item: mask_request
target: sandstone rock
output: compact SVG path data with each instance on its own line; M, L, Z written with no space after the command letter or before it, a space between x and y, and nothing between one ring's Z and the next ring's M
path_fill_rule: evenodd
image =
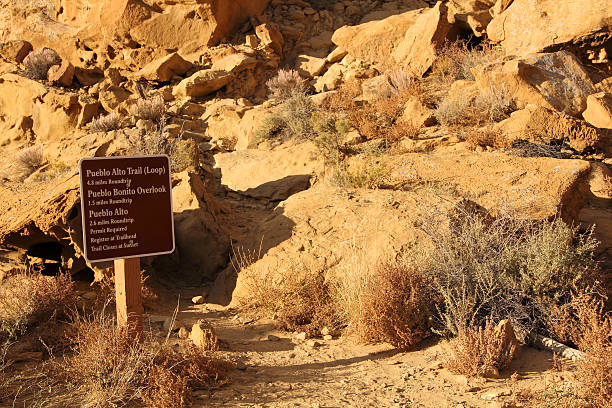
M587 96L587 109L582 114L585 120L595 127L601 128L612 129L612 94L604 92L594 94Z
M262 125L265 119L272 114L273 109L261 106L246 111L237 126L236 125L230 137L236 140L235 147L236 150L241 150L248 149L255 140L256 136L256 132Z
M222 0L211 0L204 5L195 7L191 4L175 4L165 7L162 13L151 12L151 17L136 25L130 31L130 35L135 41L153 48L164 49L176 49L183 55L188 55L209 46L216 45L221 39L230 35L251 16L258 15L266 6L269 0L239 0L230 2Z
M322 58L313 57L308 55L299 55L296 60L296 68L299 73L302 77L309 78L315 77L320 75L323 71L326 64L326 59Z
M310 185L310 180L313 174L322 168L322 162L318 159L313 159L317 149L310 143L305 143L294 146L289 146L272 151L252 150L245 150L228 153L215 154L216 166L221 172L221 183L230 189L243 195L259 199L274 201L281 201L300 191L307 189ZM249 177L243 176L249 173Z
M204 296L196 296L192 298L192 303L196 305L197 305L205 303L205 299Z
M554 53L546 53L538 54L528 57L496 62L476 67L472 71L482 92L497 92L504 91L510 94L519 107L523 107L527 104L534 104L566 113L570 115L577 116L585 110L587 96L594 92L594 86L585 70L575 56L565 50Z
M257 60L255 57L247 55L243 53L235 53L227 56L214 62L212 66L213 70L230 72L235 73L245 70L249 69L253 69L257 64Z
M1 45L0 46L0 56L9 61L15 62L19 64L22 63L25 58L33 49L32 44L26 41L20 40L16 40L14 41L10 41Z
M503 12L512 4L513 0L497 0L493 6L490 10L491 17L495 17Z
M510 117L496 124L492 129L503 135L504 139L510 145L518 139L540 144L559 144L568 139L570 147L578 151L583 151L589 149L606 149L607 139L603 133L587 125L586 123L540 106L529 104L524 109L513 112Z
M353 57L361 60L375 63L379 63L387 61L392 52L403 40L408 29L414 25L419 17L424 13L423 9L419 10L413 10L397 15L393 15L383 20L369 22L355 26L344 26L335 31L332 37L333 43L345 50Z
M344 48L340 47L336 47L326 58L327 63L334 63L339 61L347 55L348 53Z
M494 331L495 336L501 341L504 352L508 355L514 355L518 350L520 346L515 334L513 327L510 321L505 319L499 322L495 328Z
M78 67L78 65L75 69L75 76L77 80L81 85L86 86L91 86L96 84L104 80L104 73L101 69L96 67L88 68ZM118 83L113 83L113 85L118 85Z
M89 98L85 97L79 97L79 103L81 107L77 123L77 127L82 127L91 121L94 117L98 116L99 110L101 106L99 102Z
M451 27L447 17L448 7L439 1L433 8L419 16L413 25L407 30L403 39L397 46L392 55L395 61L404 66L415 76L421 76L430 68L438 53L445 43Z
M425 106L416 96L412 96L406 103L404 109L401 119L405 122L410 123L415 127L420 128L426 126L431 126L436 123L435 111Z
M269 47L273 50L279 55L282 55L283 50L284 40L282 33L274 26L265 22L264 24L258 25L255 29L256 34L259 39L263 45Z
M75 71L75 67L67 60L62 60L61 65L55 65L50 68L48 72L48 81L53 84L58 84L67 87L71 85L72 83Z
M330 91L335 90L342 84L343 77L346 69L340 64L336 63L329 68L324 75L316 79L314 83L314 88L318 93Z
M219 206L207 190L199 175L191 172L183 172L175 175L176 181L173 185L172 193L177 253L179 260L178 268L180 272L176 272L176 276L193 284L200 284L202 280L212 278L218 269L226 265L229 248L229 241L227 233L221 226Z
M192 63L189 62L182 58L179 54L175 52L168 55L160 59L153 61L137 72L132 75L135 80L145 80L163 82L169 81L176 75L183 75L192 67Z
M203 350L210 351L216 351L218 348L218 340L216 335L214 329L210 323L205 320L198 320L192 327L191 334L190 332L189 338L195 345Z
M177 97L199 97L207 95L220 89L230 83L234 76L230 73L223 71L219 71L208 69L199 71L187 78L181 81L173 90L173 95Z
M491 20L490 8L494 5L492 1L488 0L451 0L448 4L448 12L449 22L452 24L457 23L463 30L470 30L478 37L482 37L486 32L487 26Z
M121 104L127 100L130 97L131 93L124 88L119 86L113 85L109 83L105 83L100 89L99 96L99 100L102 106L107 112L111 112L117 110Z
M524 55L531 53L544 51L552 47L568 43L581 44L587 44L598 37L605 36L609 37L612 26L612 6L608 0L560 1L556 0L515 0L500 14L496 15L487 28L487 33L492 42L500 42L507 54ZM496 5L493 10L499 11Z
M250 34L245 37L245 44L250 47L252 48L256 48L258 46L259 42L258 36L254 34Z

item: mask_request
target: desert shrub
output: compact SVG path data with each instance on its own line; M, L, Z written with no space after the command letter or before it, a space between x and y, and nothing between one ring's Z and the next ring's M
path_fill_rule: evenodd
M503 56L501 49L485 44L477 47L469 48L465 42L459 41L446 44L433 64L432 68L431 77L438 81L451 83L457 80L475 80L471 70L476 66L491 63Z
M297 94L303 94L307 91L307 86L296 70L285 70L283 69L278 71L277 75L266 82L266 84L273 98L282 101L286 100Z
M418 82L407 70L399 68L401 69L395 69L387 73L386 75L388 86L386 92L387 96L391 96L401 94L408 92L412 92L414 93L418 92Z
M42 49L30 52L26 57L23 62L25 69L25 75L32 79L39 80L43 80L47 79L48 71L52 66L61 64L61 59L57 53L57 52L49 48L42 48Z
M163 117L154 129L142 131L139 135L129 140L129 144L131 153L137 155L166 155L170 158L171 172L180 172L192 167L197 167L199 164L199 151L197 146L192 139L182 139L180 136L176 137L169 136L166 131L166 124Z
M159 122L165 114L166 112L163 96L158 95L154 97L140 98L130 107L130 114L136 118L147 120L151 120L155 122Z
M449 341L448 346L450 350L450 354L445 364L452 372L469 376L490 376L491 371L496 374L504 369L512 360L516 352L516 344L512 341L513 339L506 338L507 333L503 331L495 331L495 325L488 319L483 327L460 327L456 336Z
M509 216L489 217L476 211L460 208L452 215L449 228L440 228L439 224L428 219L421 228L430 236L433 246L428 250L412 253L421 269L435 280L436 289L442 298L437 315L442 331L456 335L462 326L483 326L490 315L496 321L508 318L520 334L524 335L534 330L549 331L545 321L555 306L570 301L574 287L585 288L594 283L596 279L593 251L597 244L591 233L582 234L559 220L538 223L519 220Z
M306 95L302 93L296 93L284 101L282 108L283 118L286 129L289 135L297 137L308 138L313 136L313 127L311 119L314 111L314 107L310 98Z
M53 162L44 172L40 172L35 176L35 180L41 182L45 182L56 179L56 178L60 177L65 174L71 170L70 166L63 162Z
M446 96L440 103L435 111L435 115L438 122L446 126L461 125L463 126L476 125L488 122L497 122L507 118L515 108L512 97L505 88L492 88L487 91L474 96L467 92L454 92Z
M122 116L116 112L112 112L108 114L97 118L92 120L88 128L93 132L109 132L115 130L121 129Z
M64 358L52 359L46 366L47 382L41 385L34 399L39 406L51 407L72 406L110 407L114 406L183 407L190 403L192 389L197 388L211 388L227 382L227 374L231 366L228 362L221 360L213 353L205 352L191 346L182 351L173 349L167 341L159 343L150 338L134 343L130 341L124 328L117 327L113 319L106 316L104 311L87 317L75 316L69 337L72 353Z
M42 146L32 146L23 149L17 154L16 159L16 164L19 172L22 176L26 177L31 174L39 168L43 166L45 163L44 151Z
M376 270L363 296L363 306L359 309L360 314L357 327L357 332L364 341L386 341L401 349L407 349L415 345L430 334L430 319L434 297L429 280L416 268L400 263L382 263Z
M56 277L43 276L37 273L21 272L4 279L0 285L0 338L14 338L23 334L31 327L62 316L75 306L77 298L71 278L66 274L61 274Z
M255 259L254 253L242 252L240 256L234 258L233 265L236 270L245 275L244 280L245 284L248 289L248 296L239 300L242 308L258 313L276 317L282 329L291 330L305 331L310 336L319 335L324 327L333 329L338 326L339 320L336 308L332 301L331 292L332 288L330 283L326 282L322 272L310 271L305 271L300 268L284 265L282 273L268 270L263 270L256 265L248 267Z
M351 167L346 161L340 162L333 170L334 181L337 186L347 188L361 188L376 189L384 186L390 179L392 171L391 167L382 162L371 159L366 162Z
M254 138L250 145L256 146L260 141L272 139L280 134L280 133L284 128L285 123L282 117L278 115L272 115L265 118L264 119L261 126L255 130L254 134Z

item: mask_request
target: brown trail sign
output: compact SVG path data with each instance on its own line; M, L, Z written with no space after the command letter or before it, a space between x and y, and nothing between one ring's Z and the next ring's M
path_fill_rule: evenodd
M81 187L81 206L85 257L88 262L114 261L117 313L118 325L127 326L129 335L136 338L142 336L142 310L140 264L138 257L172 253L175 246L171 191L170 163L167 156L84 158L79 163Z

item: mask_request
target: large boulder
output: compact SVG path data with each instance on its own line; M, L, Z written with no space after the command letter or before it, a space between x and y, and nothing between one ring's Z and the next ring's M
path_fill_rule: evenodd
M575 219L588 194L588 177L591 165L586 161L543 158L520 158L500 153L477 153L462 151L458 145L456 149L425 156L419 153L399 155L389 164L394 168L393 179L406 181L423 180L438 186L435 192L428 189L416 189L408 191L386 190L355 190L348 194L338 194L338 190L325 183L318 183L307 190L295 194L279 204L271 214L253 222L250 235L239 243L249 249L260 250L261 256L254 263L247 265L235 277L235 288L223 284L232 278L233 271L226 271L219 276L214 292L226 295L235 305L250 295L254 284L264 281L272 283L299 273L323 273L342 277L354 270L356 260L363 269L374 265L382 259L391 259L417 240L427 239L416 227L431 214L448 214L463 192L474 198L476 204L493 213L510 210L509 205L514 205L525 217L537 220L553 218L560 212L566 220Z
M472 71L482 92L507 92L521 108L528 104L534 104L576 116L581 114L586 109L586 99L594 90L594 85L583 67L576 57L567 51L560 51L555 53L546 53L536 54L528 57L496 62L476 67Z
M421 76L431 67L439 52L448 40L448 36L452 26L449 22L447 17L448 7L440 1L435 6L418 17L414 24L407 31L403 39L397 46L392 55L393 59L401 65L405 66L410 73L416 76Z
M220 89L227 85L234 79L234 75L225 71L221 71L210 69L205 69L197 72L180 82L173 90L173 95L177 97L199 97L207 95Z
M323 164L319 157L315 146L308 142L295 145L286 146L272 151L254 150L244 150L227 153L222 153L215 155L215 167L219 169L221 174L221 183L231 190L252 198L273 201L283 201L292 195L309 187L311 177L322 170Z
M175 76L185 74L188 70L192 68L192 63L184 59L177 53L171 53L165 57L153 61L132 75L135 80L145 80L163 82L170 81Z
M587 150L597 149L604 150L608 149L608 139L604 133L588 125L587 123L537 105L527 105L524 109L513 112L510 117L496 124L493 129L502 135L507 145L511 145L515 140L525 140L533 143L544 144L559 144L567 141L570 147L581 152Z
M32 45L29 42L21 40L14 40L0 45L0 56L5 59L9 61L15 62L19 64L22 63L25 58L33 49Z
M381 63L387 61L391 53L403 40L407 30L414 25L418 18L424 13L426 9L418 9L391 16L384 19L367 22L356 26L344 26L335 31L332 37L332 42L347 52L353 57L357 59L374 63Z
M228 232L221 227L221 209L210 193L199 174L186 171L175 175L175 179L172 194L175 228L175 235L177 255L179 259L179 278L193 284L200 284L204 280L213 278L218 270L227 264L230 245Z
M602 45L606 38L611 38L612 18L612 3L608 0L592 0L570 1L548 0L515 0L504 11L496 16L487 27L487 33L492 42L500 42L508 54L521 55L548 50L552 47L569 43L580 44L589 44L591 41Z
M600 128L612 129L612 94L605 92L601 92L591 95L589 95L587 99L587 108L582 114L585 120L594 126Z
M15 127L26 118L31 121L33 134L41 141L57 140L63 138L76 128L81 110L78 94L70 92L65 92L52 88L48 88L35 81L13 74L0 75L0 106L2 106L2 116L0 120L0 127L7 129Z
M251 16L260 14L265 8L269 0L239 0L235 1L211 0L200 4L172 4L159 13L152 13L152 17L130 29L130 35L135 41L153 48L176 49L184 55L196 52L204 47L215 45L222 39L230 35Z

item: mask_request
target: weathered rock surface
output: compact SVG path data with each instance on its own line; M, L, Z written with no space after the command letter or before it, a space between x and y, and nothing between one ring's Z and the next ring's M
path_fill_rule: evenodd
M238 52L231 54L214 62L212 66L212 70L224 71L234 73L249 69L253 69L257 64L257 59L253 56Z
M220 71L209 69L199 71L187 78L181 81L173 90L173 94L177 97L199 97L207 95L220 89L227 85L234 77L232 74L225 71Z
M604 133L589 126L584 122L537 105L529 104L524 109L513 112L510 117L494 125L493 129L500 132L509 144L519 139L542 144L560 144L567 140L570 147L580 152L590 149L608 150L609 139Z
M611 38L612 20L612 4L607 0L562 1L557 0L514 0L505 11L495 17L487 27L487 34L492 41L501 43L507 54L524 55L531 53L544 51L556 46L569 43L577 44L582 43L590 43L601 44Z
M465 30L471 30L477 37L481 37L486 33L486 29L492 18L490 11L490 8L494 5L494 1L490 0L450 0L448 4L448 12L449 22L452 24L456 23Z
M71 85L73 80L75 71L75 67L67 60L63 60L60 65L55 65L50 68L48 72L48 81L53 84L61 85L67 87Z
M417 20L425 11L425 9L418 9L391 16L384 19L367 22L356 26L345 26L335 31L332 37L333 43L340 47L355 58L365 61L382 63L387 60L394 49L403 41L407 30L415 24Z
M281 201L300 191L307 189L310 185L311 178L324 167L321 160L317 158L317 148L310 143L304 143L285 147L271 151L253 150L243 150L215 155L216 166L221 172L221 183L231 190L252 198L274 201Z
M586 71L576 57L567 51L561 51L554 53L542 53L527 57L497 62L476 67L472 71L482 92L508 92L520 108L531 103L562 112L575 116L579 115L585 110L587 96L594 92L594 86Z
M406 67L409 72L416 76L422 76L432 65L440 50L444 46L451 27L447 17L448 7L440 1L433 8L420 15L413 25L407 30L403 39L397 46L392 55L393 59L398 63Z
M582 114L585 120L595 127L601 128L612 129L612 94L604 92L600 92L600 93L589 95L587 99L587 108Z
M33 49L32 44L26 41L20 40L14 40L0 45L0 56L6 60L18 63L22 63L25 58Z
M147 80L152 81L165 82L170 80L177 75L179 76L185 74L192 67L192 63L187 61L177 53L171 53L165 57L151 62L137 72L133 74L133 78L137 80Z
M221 209L206 188L200 176L192 172L183 172L175 175L176 181L172 191L173 206L175 226L176 254L178 261L179 278L193 284L199 284L205 280L214 278L217 271L228 262L229 242L228 232L222 228Z

